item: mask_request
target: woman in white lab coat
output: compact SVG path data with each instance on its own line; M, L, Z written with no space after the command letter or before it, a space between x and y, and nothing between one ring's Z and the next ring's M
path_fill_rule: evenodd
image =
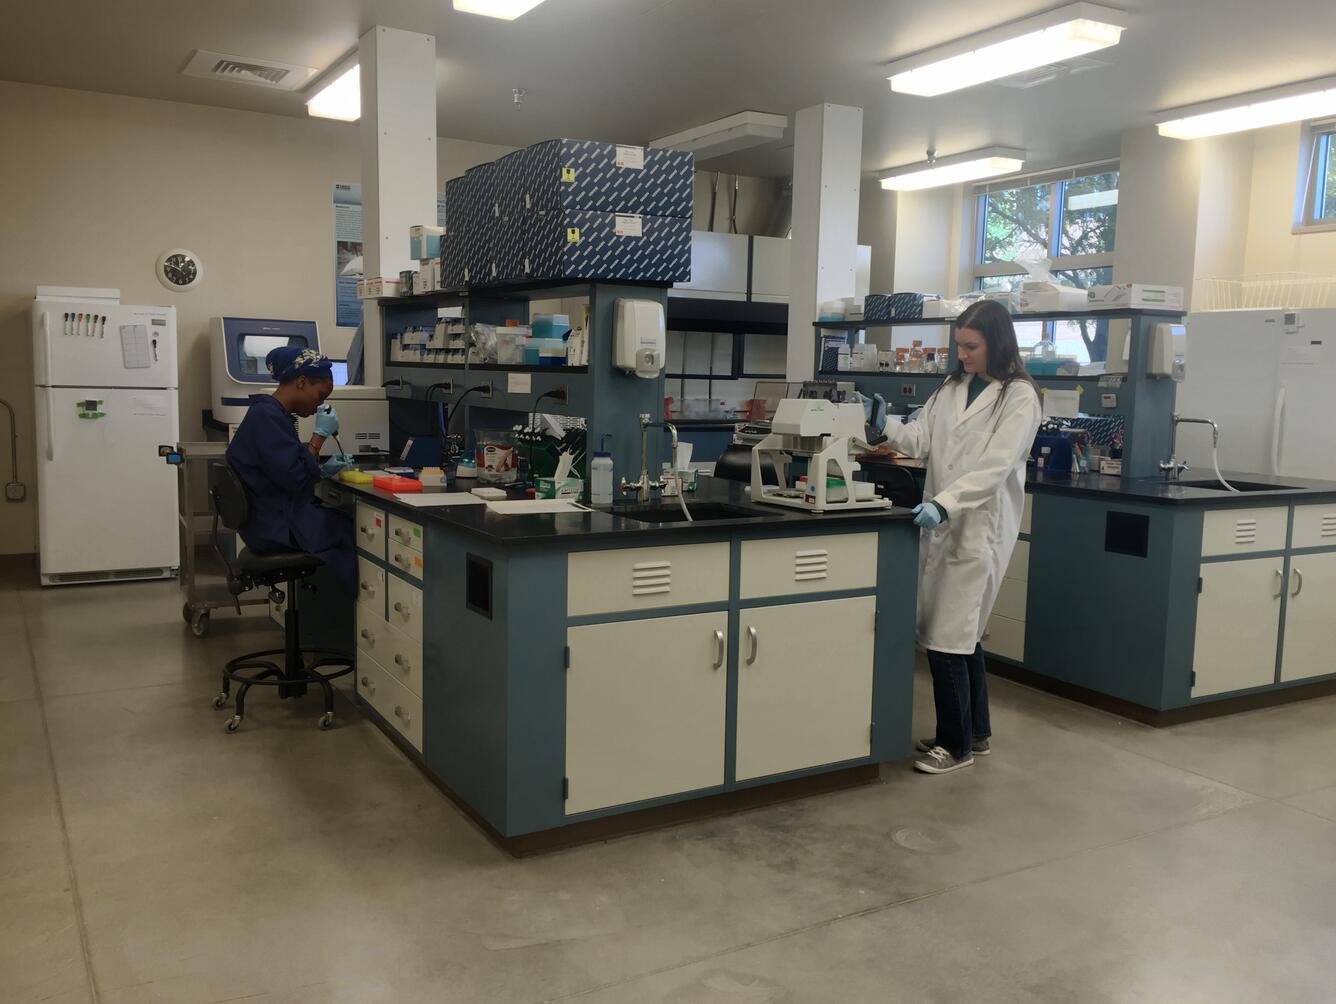
M915 510L915 523L924 529L921 547L918 640L927 650L932 673L937 720L936 737L919 741L917 749L925 755L914 766L927 773L947 773L973 764L975 755L989 754L991 733L984 659L980 641L1017 539L1024 500L1025 465L1041 420L1040 395L1021 360L1012 319L1000 302L980 300L956 319L955 343L958 365L911 422L887 424L884 431L892 449L928 462L924 500Z

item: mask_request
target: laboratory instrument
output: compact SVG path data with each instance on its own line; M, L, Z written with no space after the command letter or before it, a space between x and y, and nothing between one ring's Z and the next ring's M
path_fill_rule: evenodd
M269 352L281 346L297 346L322 351L316 321L225 317L213 317L211 323L212 408L215 420L231 425L239 424L249 407L251 395L270 393L276 385L264 362ZM322 457L345 451L353 455L386 453L389 449L389 404L383 388L346 383L350 362L339 360L334 367L335 389L327 400L340 415L341 437L350 449L343 451L330 439L322 449ZM299 419L298 434L305 441L313 434L314 418Z
M856 402L837 403L820 399L785 399L778 404L771 426L771 433L752 449L751 497L753 501L788 507L816 513L890 507L891 501L876 496L872 483L856 481L855 476L860 467L853 456L872 448L865 438L863 405ZM789 465L794 458L808 458L807 486L788 485ZM762 466L767 458L772 459L778 475L778 485L765 485Z
M176 531L176 486L174 470L161 462L157 447L179 439L175 308L121 305L119 290L38 286L32 310L41 581L42 585L172 577L180 564L180 545Z

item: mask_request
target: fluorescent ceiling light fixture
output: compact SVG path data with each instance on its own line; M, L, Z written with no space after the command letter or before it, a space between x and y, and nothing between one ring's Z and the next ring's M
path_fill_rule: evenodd
M1025 19L1006 24L890 63L886 68L893 92L931 97L982 84L1116 45L1128 23L1125 12L1093 3L1074 3Z
M312 95L306 102L309 115L347 121L357 121L360 117L360 67L356 50L316 81L312 89Z
M1025 151L1010 148L994 147L938 159L932 162L923 162L890 169L878 175L882 189L900 191L914 191L963 183L1017 172L1024 166Z
M672 135L652 140L649 145L655 148L692 152L700 162L784 138L788 127L788 116L751 111L745 111L728 117Z
M516 19L539 5L544 0L453 0L453 6L456 11L481 15L506 20Z
M1067 198L1067 210L1073 211L1099 208L1118 205L1119 193L1117 189L1113 190L1072 195Z
M1157 124L1159 133L1165 137L1189 140L1326 117L1336 114L1336 77L1330 77L1246 94L1167 111Z

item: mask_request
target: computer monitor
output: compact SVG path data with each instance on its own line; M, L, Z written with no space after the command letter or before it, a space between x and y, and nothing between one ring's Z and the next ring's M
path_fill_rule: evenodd
M331 360L333 380L335 386L344 386L348 384L348 364L346 360Z

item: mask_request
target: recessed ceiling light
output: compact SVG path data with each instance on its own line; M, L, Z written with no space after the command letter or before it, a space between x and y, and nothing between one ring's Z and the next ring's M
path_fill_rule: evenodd
M347 121L357 121L360 117L360 68L355 50L350 56L335 67L316 83L316 89L306 103L309 115Z
M1076 3L995 28L895 61L886 67L893 92L925 96L935 96L995 80L1116 45L1127 25L1127 15L1123 11L1090 3Z
M889 169L878 175L882 189L899 191L912 191L963 183L1018 172L1023 166L1026 153L1019 149L994 147Z
M1167 111L1157 124L1159 133L1170 138L1190 140L1336 115L1336 77L1332 77L1255 92Z
M539 5L544 0L452 0L455 11L481 15L506 20L514 20Z

